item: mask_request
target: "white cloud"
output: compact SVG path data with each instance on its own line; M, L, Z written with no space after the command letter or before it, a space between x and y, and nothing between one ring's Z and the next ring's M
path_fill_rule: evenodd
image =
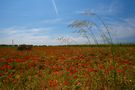
M50 27L46 28L35 28L19 27L10 27L12 28L1 29L0 32L0 44L11 44L11 41L14 40L15 44L48 44L50 40L49 34L47 34L53 30L53 28L48 28Z
M129 38L135 36L135 27L134 22L135 24L135 19L131 18L127 18L129 19L125 19L125 22L116 22L116 23L112 25L112 33L115 37L116 38L120 38L118 39L123 38Z
M75 11L76 14L81 14L85 12L83 11L89 10L93 13L97 13L96 14L105 16L110 15L115 15L120 13L124 11L122 10L123 8L123 3L118 1L119 0L115 0L109 4L106 4L102 3L98 4L98 7L89 8L85 8L81 10Z
M8 36L23 35L24 34L28 35L41 34L47 34L49 30L50 31L54 29L49 27L45 28L35 28L21 27L11 27L9 28L1 29L0 32L1 36L3 33L3 35Z
M111 22L113 21L109 22L112 24L108 27L111 28L109 30L111 34L114 41L115 42L120 43L124 43L122 42L126 43L131 42L133 41L130 39L135 38L135 27L134 22L135 24L135 19L133 18L126 18L120 21L115 21ZM104 33L105 31L107 35L107 32L105 28L101 25L100 26L101 29Z
M8 28L2 29L0 31L0 44L12 44L12 40L14 40L14 44L27 44L42 45L54 45L63 44L57 40L56 39L61 35L54 35L50 33L55 29L49 27L45 28L36 28L20 27L10 27L12 28ZM86 40L80 37L79 38L77 37L71 37L69 34L67 37L71 39L72 39L70 43L68 44L72 43L70 44L76 43L75 41L77 41L77 43L81 43L83 42L83 44ZM63 35L65 36L67 35Z
M94 9L95 12L101 15L106 15L104 16L109 15L116 15L122 12L123 12L123 7L124 7L123 3L117 0L114 0L114 1L107 5L101 4L101 6L100 4L98 8Z
M51 19L43 20L42 23L47 24L53 24L62 23L63 21L63 19L61 18L57 18L55 19Z
M0 44L11 44L13 39L14 41L14 43L17 44L27 44L44 45L54 45L63 44L60 41L56 40L60 35L53 34L52 31L55 29L51 27L41 28L36 28L20 27L9 27L11 28L0 29ZM125 18L127 19L123 19L123 22L119 21L115 21L111 26L112 30L110 31L114 40L116 41L120 41L120 43L123 39L128 40L130 38L135 37L135 27L134 22L135 24L135 19L133 18ZM67 44L85 44L89 41L85 38L78 35L80 34L73 34L75 33L69 34L65 33L64 35L62 32L62 36L66 37L64 38L69 38L69 43ZM102 39L99 34L95 34L98 41L98 42L102 43ZM90 39L91 43L94 43L93 39L91 37ZM104 27L102 26L98 27L101 28L103 31Z

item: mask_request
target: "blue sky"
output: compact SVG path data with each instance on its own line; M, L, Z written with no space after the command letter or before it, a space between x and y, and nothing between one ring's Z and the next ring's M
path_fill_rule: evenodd
M123 43L134 43L135 41L135 0L0 0L0 44L11 44L13 39L15 44L24 44L47 45L51 45L64 44L67 42L63 42L59 40L56 39L63 36L63 39L68 41L68 43L73 44L82 44L87 43L87 40L83 37L75 33L73 33L73 29L66 27L74 20L86 20L84 19L90 20L97 24L100 29L104 31L104 28L100 21L95 17L89 17L81 15L80 13L88 9L100 16L104 21L111 29L110 33L111 32L114 42ZM101 37L100 38L98 34L95 34L99 42L102 42ZM91 38L91 42L93 43L93 41Z

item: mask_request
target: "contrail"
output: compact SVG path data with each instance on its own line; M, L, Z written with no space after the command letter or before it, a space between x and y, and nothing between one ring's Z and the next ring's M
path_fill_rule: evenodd
M52 0L53 5L57 16L58 16L58 10L56 4L54 0Z

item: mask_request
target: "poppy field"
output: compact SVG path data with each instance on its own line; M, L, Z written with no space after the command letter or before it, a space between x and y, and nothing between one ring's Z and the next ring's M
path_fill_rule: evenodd
M15 48L17 47L0 47L0 90L135 90L135 47L125 47L117 46L113 48L113 52L111 47L74 47L54 46L50 46L46 47L33 47L32 50L26 50L20 51Z

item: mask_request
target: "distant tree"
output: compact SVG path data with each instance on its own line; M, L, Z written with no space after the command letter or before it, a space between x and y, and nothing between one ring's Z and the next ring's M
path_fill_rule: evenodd
M22 51L27 50L31 50L33 46L34 45L28 45L22 44L24 45L19 45L17 48L17 50Z

